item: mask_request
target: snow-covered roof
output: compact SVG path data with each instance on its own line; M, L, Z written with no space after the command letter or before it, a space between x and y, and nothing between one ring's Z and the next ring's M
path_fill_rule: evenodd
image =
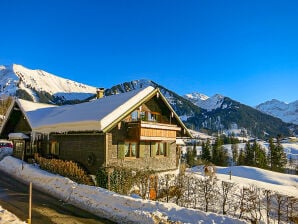
M17 139L29 139L29 136L28 136L23 133L10 133L8 136L10 140Z
M31 102L19 99L17 102L20 108L24 113L32 129L32 131L44 133L57 132L80 131L102 131L128 111L134 107L149 95L156 90L152 86L124 93L101 98L96 100L84 103L72 105L56 106Z

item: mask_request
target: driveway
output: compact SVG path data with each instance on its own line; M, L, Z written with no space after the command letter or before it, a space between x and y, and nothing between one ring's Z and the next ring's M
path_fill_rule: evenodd
M50 224L54 223L59 224L74 224L87 223L93 224L114 223L110 221L103 218L100 218L92 214L68 204L64 203L60 200L46 194L35 189L33 184L32 203L32 215L31 222L34 224ZM16 180L12 177L1 171L0 172L0 205L5 209L9 211L14 214L22 220L26 222L28 218L29 198L29 186L22 183Z

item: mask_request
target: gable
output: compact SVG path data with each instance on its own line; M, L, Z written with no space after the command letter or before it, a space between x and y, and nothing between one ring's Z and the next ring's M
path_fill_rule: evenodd
M187 128L175 112L166 99L160 92L157 88L155 91L150 94L141 101L136 104L121 117L110 124L105 131L107 132L118 125L122 120L130 122L128 121L132 120L136 116L140 116L141 111L145 115L143 116L148 116L149 113L151 117L157 117L152 119L156 119L156 122L160 122L166 124L177 125L179 128L180 126L178 136L181 137L192 137L191 133L189 132ZM146 117L145 120L148 120L148 117Z
M6 117L1 127L1 138L8 138L9 133L16 132L30 133L31 132L31 128L23 112L20 108L18 104L14 101L13 101L5 117Z

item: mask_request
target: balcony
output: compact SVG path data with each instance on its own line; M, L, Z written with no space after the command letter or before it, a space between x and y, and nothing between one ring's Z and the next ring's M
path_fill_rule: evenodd
M127 123L127 138L131 140L143 141L147 140L162 141L176 140L176 133L177 131L181 131L181 128L176 125L172 124L167 124L140 120L138 121L132 121Z

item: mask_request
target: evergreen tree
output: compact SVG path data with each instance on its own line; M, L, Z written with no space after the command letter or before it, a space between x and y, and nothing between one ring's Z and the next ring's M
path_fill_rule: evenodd
M254 165L257 167L262 168L266 168L267 166L267 162L266 153L264 149L262 148L260 144L259 144L255 141L252 147L255 155L254 160Z
M254 153L253 149L248 141L245 146L245 165L252 166L254 165Z
M274 170L274 158L276 157L275 152L276 151L275 148L275 144L273 143L273 139L271 138L269 139L268 154L267 158L269 165L270 169L273 170Z
M242 148L239 153L238 159L237 162L238 160L238 165L246 165L245 162L245 154Z
M232 152L233 164L234 162L233 166L234 164L237 165L238 163L238 159L239 155L238 150L238 144L234 144L236 143L232 144L231 148Z
M192 149L190 148L187 149L186 159L187 163L190 167L192 167L196 165L197 153L196 148L196 144L195 142Z
M274 144L272 137L269 141L269 146L268 157L270 168L271 170L280 172L284 171L284 168L287 162L286 156L284 152L283 146L282 146L279 138L277 138L277 142L278 143Z
M275 149L276 149L276 157L277 155L276 164L277 162L276 167L276 171L283 172L286 164L287 164L287 160L286 155L284 151L284 149L280 141L280 138L277 138L277 141Z
M221 139L219 138L218 137L215 141L215 142L212 148L212 155L211 160L213 164L218 165L219 161L219 149L222 145Z
M210 141L208 138L205 144L203 141L202 146L202 159L206 161L211 161L211 157L210 152L211 146Z
M218 165L221 166L228 166L228 160L229 158L227 150L222 146L220 146L218 152Z
M228 156L227 152L224 148L223 146L223 142L221 138L217 138L214 145L213 144L212 151L212 155L211 160L213 164L217 165L224 166L228 165Z

